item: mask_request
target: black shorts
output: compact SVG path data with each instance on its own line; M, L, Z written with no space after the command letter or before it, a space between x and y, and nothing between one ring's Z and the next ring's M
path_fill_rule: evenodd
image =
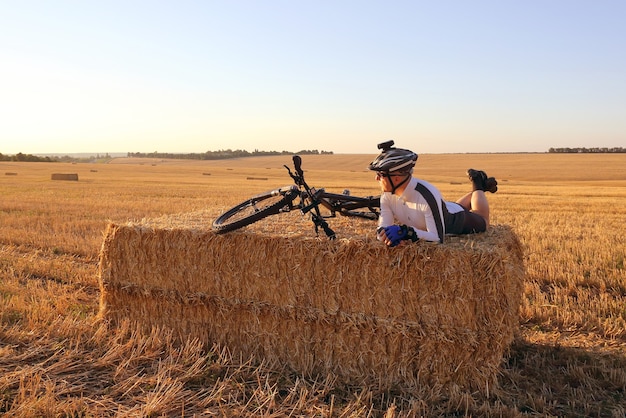
M487 228L486 222L484 218L466 209L456 213L445 213L446 234L470 234L474 233L485 232Z

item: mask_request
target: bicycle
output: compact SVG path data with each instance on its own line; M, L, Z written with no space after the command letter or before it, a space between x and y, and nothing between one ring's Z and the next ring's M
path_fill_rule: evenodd
M305 180L302 168L302 160L300 156L296 155L292 157L295 174L288 166L284 165L295 184L264 192L252 197L228 210L215 219L212 226L215 233L226 233L244 227L272 215L298 210L303 214L310 213L317 235L321 227L329 239L335 239L335 233L330 227L326 219L336 217L338 213L343 216L356 217L373 220L377 220L379 216L380 196L369 196L363 197L351 196L349 190L344 190L342 194L326 192L324 188L317 189L310 187ZM320 205L330 211L330 215L322 215Z

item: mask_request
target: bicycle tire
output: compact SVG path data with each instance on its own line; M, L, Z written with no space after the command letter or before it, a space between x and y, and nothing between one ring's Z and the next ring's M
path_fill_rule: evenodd
M225 212L215 219L212 225L213 229L216 233L223 233L232 231L249 225L269 216L277 214L286 206L290 206L291 202L299 195L297 186L288 186L282 188L269 191L259 194L233 207Z

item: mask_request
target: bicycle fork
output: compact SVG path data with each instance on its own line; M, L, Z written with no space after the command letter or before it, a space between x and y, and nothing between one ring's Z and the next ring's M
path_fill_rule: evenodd
M311 219L315 226L315 231L318 236L320 226L324 231L328 238L332 240L336 238L335 232L332 230L327 222L321 214L319 207L320 202L318 198L323 192L324 194L324 189L317 190L314 192L310 189L306 187L306 193L309 197L311 199L311 203L305 206L301 210L302 214L305 214L311 212Z

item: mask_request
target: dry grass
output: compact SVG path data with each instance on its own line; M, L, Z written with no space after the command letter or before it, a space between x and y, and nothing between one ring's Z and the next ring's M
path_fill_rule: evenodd
M526 256L527 279L521 309L522 324L500 375L500 390L488 394L460 392L427 404L424 397L398 392L380 392L338 385L330 378L313 380L287 372L277 363L257 367L219 347L204 352L196 340L177 346L167 330L155 330L146 335L126 324L115 328L98 319L97 258L107 220L122 222L176 213L204 211L208 220L224 208L265 189L290 183L282 166L289 158L268 157L238 161L200 162L141 161L93 166L88 164L0 163L0 171L18 174L0 177L0 411L9 416L390 416L621 416L626 413L626 243L623 224L626 217L626 155L421 155L417 174L434 182L449 199L467 190L463 172L468 167L483 168L500 179L500 191L491 197L493 222L512 226L522 241ZM369 156L304 156L304 165L310 184L340 191L349 186L354 194L377 194L372 176L363 170ZM338 233L366 234L371 224L337 218L332 223ZM77 171L80 182L52 182L51 172ZM314 234L311 227L295 234ZM269 179L251 182L248 177Z

